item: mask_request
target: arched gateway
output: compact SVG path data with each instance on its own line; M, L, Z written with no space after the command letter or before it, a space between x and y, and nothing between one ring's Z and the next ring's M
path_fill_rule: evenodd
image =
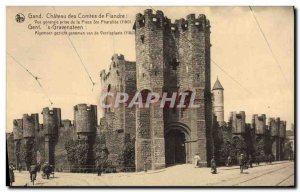
M165 130L165 156L166 166L169 166L177 164L189 163L191 159L190 154L190 142L189 144L190 138L190 128L184 124L182 123L177 122L168 125Z

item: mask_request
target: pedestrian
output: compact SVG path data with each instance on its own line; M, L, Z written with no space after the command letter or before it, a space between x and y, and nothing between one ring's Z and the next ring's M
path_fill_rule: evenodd
M259 166L260 162L260 156L256 156L256 165Z
M102 165L101 161L97 161L97 166L96 164L97 168L97 175L100 176L101 176L102 172Z
M197 153L194 157L194 167L197 168L199 167L199 164L201 159L199 155L199 153Z
M12 186L12 185L15 181L14 171L14 167L12 163L10 163L9 168L9 176L10 186Z
M21 162L18 166L18 170L20 174L22 170L22 167Z
M231 156L229 155L227 159L227 167L231 166Z
M45 177L48 179L49 179L51 172L52 172L50 164L47 162L46 161L42 168L43 173L43 177L47 176Z
M34 182L35 179L36 181L37 170L38 168L36 164L32 164L29 169L30 174L30 178L31 182L35 183Z
M269 154L269 164L272 164L272 154Z
M100 176L101 176L102 173L107 164L107 161L109 153L107 148L106 147L102 147L98 152L96 156L97 156L96 160L95 160L97 175ZM147 171L146 165L146 161L144 161L144 171Z
M243 171L245 164L244 160L244 156L245 155L241 154L238 159L239 167L240 165L240 173L243 173Z
M214 155L211 160L211 172L212 174L216 174L217 172L216 161Z

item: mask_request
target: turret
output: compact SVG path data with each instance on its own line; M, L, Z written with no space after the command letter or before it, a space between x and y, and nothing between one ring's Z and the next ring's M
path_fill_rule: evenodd
M223 95L224 89L220 82L217 77L217 79L214 85L212 90L213 98L213 111L217 118L218 123L221 125L224 121L224 93Z
M252 125L255 129L256 134L259 135L264 135L266 132L266 115L264 114L260 115L254 114L252 118Z
M59 128L61 125L61 109L59 108L55 108L51 109L47 107L45 109L44 107L42 112L43 118L43 127L45 131L45 135L58 135Z
M13 122L13 132L14 140L21 140L23 137L23 120L21 119L14 119Z
M245 132L245 112L243 111L239 111L241 112L231 112L230 118L230 122L232 127L232 133L237 134L244 134Z
M286 134L286 121L280 121L279 132L279 137L281 138L285 138Z
M97 121L97 106L95 105L79 104L75 106L74 107L74 121L75 127L77 134L81 134L81 133L85 134L96 133Z
M280 122L280 118L269 118L269 126L270 132L272 137L275 137L279 136L279 130Z
M31 138L35 137L35 131L39 129L39 118L38 114L34 114L28 115L29 114L24 114L22 119L23 123L23 137L26 138Z

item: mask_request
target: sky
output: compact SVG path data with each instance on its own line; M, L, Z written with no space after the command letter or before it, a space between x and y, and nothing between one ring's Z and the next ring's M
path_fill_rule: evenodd
M40 123L42 123L41 108L49 106L48 96L53 102L53 107L60 107L62 111L62 119L73 119L73 106L80 103L98 104L98 120L101 116L99 108L99 100L101 87L99 74L102 69L108 70L112 55L116 53L123 54L126 60L135 61L135 43L133 35L114 36L69 36L72 42L96 85L93 90L90 80L87 75L67 36L36 36L33 31L27 29L30 19L26 18L24 23L16 23L15 19L16 13L22 13L27 17L29 13L37 14L41 13L76 14L80 12L86 14L112 13L116 14L121 13L127 15L127 19L133 22L129 24L93 25L87 26L88 30L107 31L131 31L136 13L143 12L147 7L55 7L55 12L53 7L7 7L7 54L6 62L7 76L7 111L6 116L7 126L6 131L12 131L13 119L21 118L23 113L40 113ZM211 28L211 58L222 70L211 62L211 76L212 86L218 77L224 88L225 110L225 118L227 122L230 111L246 111L246 121L250 123L252 114L265 114L269 117L279 117L287 122L287 129L294 120L294 13L293 7L251 7L279 63L277 64L269 49L267 44L254 19L249 7L151 7L156 10L162 10L166 16L172 20L184 18L190 13L203 14L210 20ZM8 55L13 56L16 60L40 78L40 82L44 88L44 92L33 78Z

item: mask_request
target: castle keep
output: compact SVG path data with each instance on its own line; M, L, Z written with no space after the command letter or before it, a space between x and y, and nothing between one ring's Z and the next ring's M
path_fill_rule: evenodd
M61 108L46 108L42 109L43 124L39 124L39 114L24 115L22 119L13 120L13 132L7 135L9 160L18 166L27 167L34 163L42 164L49 161L57 170L70 171L82 171L82 167L89 171L95 169L98 151L105 149L107 153L107 167L112 167L117 171L141 171L147 169L158 169L177 164L193 162L193 157L198 153L201 159L200 166L209 166L211 158L214 154L218 163L222 163L230 155L235 158L241 153L257 158L272 154L276 160L283 160L286 123L278 118L271 118L267 126L266 115L253 115L251 124L246 123L246 115L244 111L230 113L229 122L224 121L224 88L218 79L211 90L210 41L210 21L203 15L190 14L184 19L177 20L173 23L160 10L155 13L148 8L143 14L137 14L133 28L135 32L135 40L136 62L126 60L123 54L113 54L108 71L100 71L101 94L110 93L127 93L131 99L138 91L142 96L157 92L160 96L159 100L163 100L163 93L169 93L167 99L171 98L173 93L184 93L188 96L184 103L188 103L192 93L196 95L193 102L201 107L194 108L160 107L159 102L150 104L149 108L127 107L128 103L120 103L118 107L101 108L103 116L97 124L97 105L78 104L74 106L74 121L68 120L61 120ZM108 95L103 102L107 105L115 103L113 98ZM74 159L77 149L84 149L80 154L81 160Z

